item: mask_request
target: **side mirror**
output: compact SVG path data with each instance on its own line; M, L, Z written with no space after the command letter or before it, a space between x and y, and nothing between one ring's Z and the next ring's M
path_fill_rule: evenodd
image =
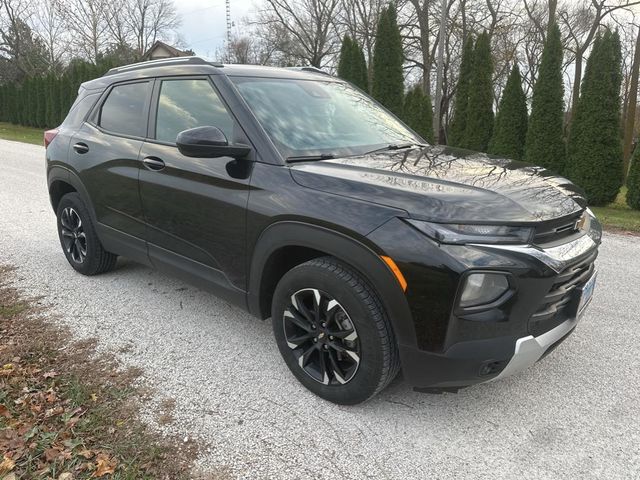
M182 131L177 135L176 143L179 151L184 155L188 157L212 158L228 156L238 159L246 156L251 150L250 146L239 144L229 145L228 141L224 133L218 128L214 126L203 126Z

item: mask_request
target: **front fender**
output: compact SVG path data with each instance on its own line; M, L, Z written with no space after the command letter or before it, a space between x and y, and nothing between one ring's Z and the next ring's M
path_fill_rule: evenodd
M390 320L398 343L411 346L417 342L411 314L405 295L392 271L380 257L374 244L362 242L328 228L296 221L282 221L271 225L262 232L256 244L250 265L248 302L250 311L255 315L263 317L260 304L261 284L265 267L270 257L279 250L288 246L305 247L323 252L334 257L355 269L364 276L380 298Z

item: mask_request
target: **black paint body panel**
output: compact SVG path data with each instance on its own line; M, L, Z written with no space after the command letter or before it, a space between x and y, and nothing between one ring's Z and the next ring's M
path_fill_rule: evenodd
M253 148L247 159L183 157L174 145L104 132L95 123L95 108L77 130L61 125L59 134L47 150L47 169L52 205L70 188L79 192L88 205L106 249L182 277L263 318L269 317L270 292L278 278L272 277L295 257L303 261L314 255L332 255L359 271L379 294L392 324L399 345L405 380L418 387L470 385L487 379L478 375L479 368L488 361L508 361L514 352L514 340L528 334L528 321L553 284L556 273L540 261L507 251L501 253L477 246L437 244L406 222L407 218L440 222L539 225L581 213L587 206L579 188L545 170L525 164L446 147L427 147L331 160L286 164L226 75L256 75L316 79L318 74L256 67L175 64L117 72L85 84L83 90L105 94L114 83L179 76L208 76L241 127L240 139ZM500 307L484 316L468 317L455 310L461 280L470 270L506 272L514 292ZM409 284L405 293L381 255L392 257ZM149 170L142 161L146 156L161 159L166 166L160 171ZM148 137L152 137L155 99L158 91L154 88L149 110ZM88 145L89 153L79 154L69 147L79 141Z

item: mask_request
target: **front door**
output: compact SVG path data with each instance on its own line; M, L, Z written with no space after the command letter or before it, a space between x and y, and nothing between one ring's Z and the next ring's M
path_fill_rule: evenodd
M199 126L215 126L224 132L230 142L249 142L208 77L183 78L157 79L152 102L150 137L143 145L140 154L143 166L140 172L140 191L147 228L149 255L154 264L177 273L182 273L241 296L245 289L245 244L246 212L252 163L250 159L236 160L230 157L212 158L193 158L182 156L174 143L179 132Z

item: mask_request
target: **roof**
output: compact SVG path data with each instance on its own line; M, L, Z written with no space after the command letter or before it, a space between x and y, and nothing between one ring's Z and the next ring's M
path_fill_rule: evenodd
M161 47L165 49L174 57L181 57L190 56L190 54L184 51L178 49L159 40L156 40L152 46L145 52L142 58L145 59L150 58L150 57L154 50Z
M327 73L313 67L301 67L287 68L252 65L224 64L213 62L197 56L184 56L178 57L146 61L110 69L103 77L83 83L83 87L90 89L103 88L118 81L147 78L157 76L180 75L218 75L241 76L251 76L268 78L317 79L322 75L322 80L341 81Z

